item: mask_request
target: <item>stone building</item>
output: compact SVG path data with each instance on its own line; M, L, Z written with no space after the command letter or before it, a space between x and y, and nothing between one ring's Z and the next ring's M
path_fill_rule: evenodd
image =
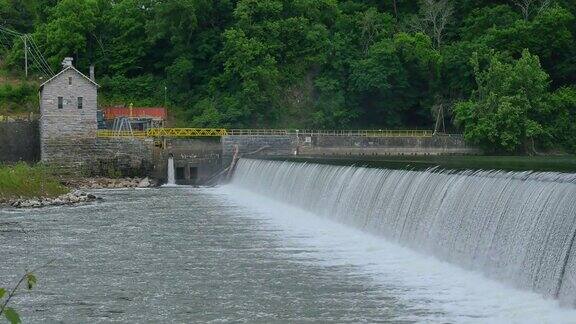
M76 69L72 63L72 58L65 58L63 62L63 70L45 82L40 87L40 108L41 116L40 121L41 161L48 164L62 165L76 162L69 157L79 147L92 146L96 138L97 126L97 97L98 85L93 78L87 77Z

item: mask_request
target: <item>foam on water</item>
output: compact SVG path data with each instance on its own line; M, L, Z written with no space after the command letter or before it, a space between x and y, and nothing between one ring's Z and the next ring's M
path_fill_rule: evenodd
M231 187L246 189L365 232L371 233L419 252L479 273L513 287L535 292L547 299L558 299L563 305L574 306L576 302L576 250L573 246L576 233L576 174L484 171L454 173L446 172L392 170L241 159L239 163ZM441 292L443 279L450 286L454 276L438 274L438 281L432 282ZM469 299L465 294L452 299L459 305ZM426 285L431 276L424 271L421 284ZM425 262L416 256L404 265L413 268L410 262ZM508 291L502 294L502 304L514 293ZM402 259L406 250L394 254ZM388 244L381 240L373 248L380 249L379 244ZM466 278L460 284L464 287L468 283ZM485 280L479 285L490 287ZM404 275L402 266L397 272ZM365 234L357 240L365 240ZM472 307L479 301L473 300Z

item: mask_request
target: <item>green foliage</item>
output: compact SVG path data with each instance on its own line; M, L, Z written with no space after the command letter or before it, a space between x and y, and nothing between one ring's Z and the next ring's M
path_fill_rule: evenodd
M554 94L549 93L549 75L542 70L538 57L531 54L526 49L520 59L508 62L499 55L493 54L486 68L482 70L478 57L474 57L473 64L475 71L477 86L470 100L458 103L455 108L456 122L464 127L466 139L491 151L517 152L523 150L529 153L535 153L535 145L539 144L544 147L552 143L562 132L557 126L569 127L569 121L571 117L569 105L573 104L573 92L567 89ZM560 112L564 117L557 121L553 120Z
M4 310L4 314L7 320L12 324L17 324L21 323L21 320L19 315L13 308L7 307Z
M37 88L34 84L28 83L21 83L15 84L7 83L0 85L0 115L6 114L7 115L14 113L31 112L38 112L37 93Z
M122 75L118 75L113 77L106 76L100 79L99 83L101 87L101 93L105 93L105 96L101 98L101 103L105 105L112 104L116 102L122 102L127 104L132 103L137 106L152 106L163 102L163 91L164 83L160 80L150 75L146 75L137 77L129 78Z
M550 97L550 105L551 109L547 117L550 123L546 124L546 131L554 135L553 142L549 143L549 146L558 146L559 143L567 150L572 153L576 153L576 87L563 87L553 92Z
M73 54L81 59L85 59L90 53L95 42L93 41L98 22L100 16L97 0L61 0L50 12L50 18L48 23L39 27L35 34L39 38L43 39L46 47L46 53L49 57L48 61L56 70L63 57Z
M30 290L36 285L37 279L35 275L31 272L26 272L20 279L12 289L8 290L0 287L0 316L4 315L5 319L12 324L18 324L22 322L19 313L13 308L8 306L22 284L26 282L27 289Z
M551 149L560 143L571 148L568 132L572 115L568 92L576 85L576 4L569 0L558 0L540 10L534 7L526 18L515 2L477 0L445 1L277 0L264 1L252 0L117 0L0 0L0 19L12 28L31 34L56 70L64 56L74 56L76 67L85 72L91 62L96 65L102 104L169 105L179 125L233 127L288 127L343 128L434 127L436 106L448 107L446 114L449 118L455 102L460 102L458 122L470 132L490 133L489 139L467 135L497 150L514 151L523 150L534 141L541 148ZM535 94L516 84L505 89L494 80L494 95L479 96L479 89L488 87L481 74L501 75L498 69L524 74L514 62L523 60L530 71L538 70L522 55L526 49L540 59L540 71L547 73L546 89ZM22 69L22 45L16 37L6 41L15 45L2 58L11 69ZM499 112L491 118L511 118L498 125L473 113L479 105ZM475 54L477 65L469 63ZM535 83L542 79L531 75Z
M0 166L0 200L4 200L8 199L21 197L26 198L49 197L56 197L69 191L63 186L52 174L48 168L40 165L30 166L24 163L20 163L13 166Z

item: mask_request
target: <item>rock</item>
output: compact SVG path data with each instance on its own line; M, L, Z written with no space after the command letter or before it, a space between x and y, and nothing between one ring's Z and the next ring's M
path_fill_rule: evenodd
M139 188L147 188L151 186L151 183L148 177L146 177L139 182L137 186Z

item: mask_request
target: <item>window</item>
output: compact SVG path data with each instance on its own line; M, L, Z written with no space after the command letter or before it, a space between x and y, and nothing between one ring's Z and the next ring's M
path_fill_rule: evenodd
M181 180L185 179L185 168L183 167L176 167L176 178L177 180Z
M72 77L69 77L68 80L69 85L72 85Z
M78 97L77 100L78 98L77 107L78 109L82 109L83 107L83 97Z
M63 107L63 97L58 97L58 109L62 109Z

